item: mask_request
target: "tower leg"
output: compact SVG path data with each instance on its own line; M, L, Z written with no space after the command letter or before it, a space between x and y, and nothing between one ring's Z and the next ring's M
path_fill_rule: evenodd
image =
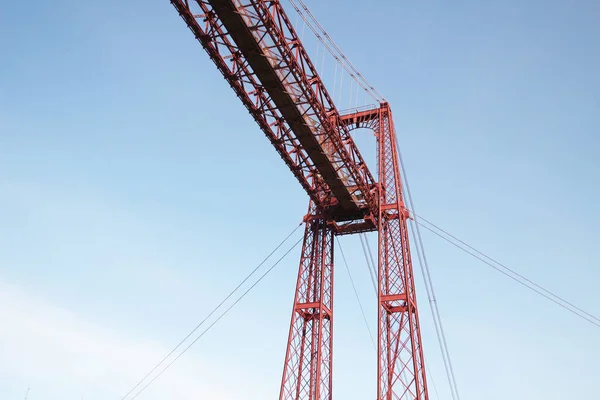
M380 202L379 206L378 291L378 400L427 400L428 396L415 291L413 271L409 245L407 223L408 213L404 206L399 165L394 128L389 108L384 105L380 108L378 133L379 157Z
M304 239L294 302L279 400L331 400L332 375L333 325L333 233L324 220L316 217L309 217L305 227Z

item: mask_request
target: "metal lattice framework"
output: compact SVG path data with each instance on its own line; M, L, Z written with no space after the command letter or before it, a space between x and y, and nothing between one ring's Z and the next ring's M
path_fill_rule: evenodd
M351 218L364 216L359 210L374 205L374 180L347 129L338 123L340 116L319 76L279 2L269 1L194 1L172 0L173 4L246 107L319 209L339 218L343 215ZM196 4L201 11L198 15L192 11L189 4ZM327 185L319 185L321 180Z
M428 396L407 226L408 211L404 206L395 134L390 107L387 103L343 115L339 113L279 1L253 0L170 0L178 12L310 197L309 212L305 218L306 226L279 400L332 400L333 296L334 271L333 236L368 231L378 231L378 400L427 400ZM359 127L373 129L378 142L378 182L374 179L350 134L351 129Z
M305 232L289 336L289 342L286 354L281 388L280 399L331 399L332 379L333 307L333 232L325 219L310 217L306 224Z
M378 255L378 319L379 323L378 336L378 391L380 399L423 399L427 398L425 369L421 342L413 272L408 235L407 219L409 218L408 210L404 207L398 156L396 149L396 140L391 111L387 105L383 105L377 110L378 164L381 187L378 223L379 240Z

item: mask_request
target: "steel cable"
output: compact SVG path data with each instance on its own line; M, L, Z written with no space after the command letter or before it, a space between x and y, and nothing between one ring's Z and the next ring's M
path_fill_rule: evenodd
M413 238L416 236L415 244L428 297L431 311L438 340L452 396L453 400L460 400L460 397L445 334L437 302L430 272L419 227L418 221L415 219L413 234ZM395 145L403 178L407 196L411 209L415 211L415 208L411 193L406 170L401 153L398 142L396 137Z
M374 266L373 267L371 263L372 261L372 255L370 260L368 255L367 254L367 249L366 249L364 241L367 241L366 236L364 233L360 233L359 236L361 243L361 244L367 265L367 269L368 269L372 284L375 296L377 296L377 286L376 279L377 273Z
M124 400L132 393L153 373L188 339L228 300L239 290L241 286L249 280L282 245L295 233L302 224L299 224L296 228L265 257L229 294L195 327L159 362L128 392L120 400ZM295 248L302 239L301 238L271 267L245 292L223 313L171 362L134 396L130 400L134 399L153 382L201 337L213 326L235 305L253 288L288 254Z
M369 245L368 244L368 240L366 234L360 232L359 236L361 240L362 247L365 258L367 262L367 266L370 273L372 273L370 263L374 263L372 253ZM439 394L437 388L437 386L429 368L426 367L427 378L431 381L435 394L436 398L439 399ZM374 291L375 298L377 298L377 288ZM430 365L426 361L424 355L424 365ZM363 236L367 245L366 249L363 240ZM403 374L403 378L406 380L405 374ZM375 267L372 268L375 269Z
M419 225L458 248L513 280L538 294L579 317L600 328L600 319L592 314L586 311L534 282L490 257L449 233L426 220L422 217L419 218L434 227L434 229L424 224L419 222Z
M349 276L352 287L356 298L359 305L360 310L371 340L374 349L376 349L376 344L367 320L365 312L357 290L351 273L344 253L340 242L338 238L336 237L339 249L347 272Z
M349 60L310 11L302 0L298 0L299 7L295 0L290 0L290 3L306 24L333 57L351 77L367 93L378 102L382 102L386 100L367 80L356 68Z

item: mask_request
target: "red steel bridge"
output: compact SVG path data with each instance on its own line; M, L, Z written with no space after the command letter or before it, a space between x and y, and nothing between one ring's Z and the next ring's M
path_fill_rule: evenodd
M377 400L403 399L428 400L428 392L407 225L409 212L403 199L403 192L392 112L388 103L346 114L340 113L279 1L257 0L214 0L204 1L170 0L182 18L309 196L310 202L305 219L305 230L279 396L280 400L323 400L332 398L332 379L334 256L334 236L378 231L377 263L378 267ZM368 128L374 131L377 142L377 171L370 171L351 135L354 128ZM191 5L200 7L201 13L192 11Z

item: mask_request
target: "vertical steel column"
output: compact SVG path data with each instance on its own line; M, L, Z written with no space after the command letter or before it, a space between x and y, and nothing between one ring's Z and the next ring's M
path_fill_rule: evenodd
M306 217L306 225L289 335L279 400L331 400L332 396L333 307L333 232L325 220L311 213Z
M389 105L383 102L378 109L362 109L349 116L341 116L279 1L257 0L170 0L178 12L310 197L313 203L307 221L279 400L331 400L332 362L333 272L333 230L330 225L336 217L365 219L355 225L356 231L373 228L373 221L377 221L378 239L378 400L424 400L428 398L407 227L408 213L404 206L395 134ZM350 134L351 125L375 130L378 140L378 196L373 189L377 185ZM327 217L315 214L315 205L329 213Z
M378 161L380 192L378 223L379 242L378 255L378 400L427 400L428 396L414 282L413 270L408 237L407 219L409 215L403 201L401 180L395 133L390 108L385 102L379 109L379 122L377 130L378 146Z

